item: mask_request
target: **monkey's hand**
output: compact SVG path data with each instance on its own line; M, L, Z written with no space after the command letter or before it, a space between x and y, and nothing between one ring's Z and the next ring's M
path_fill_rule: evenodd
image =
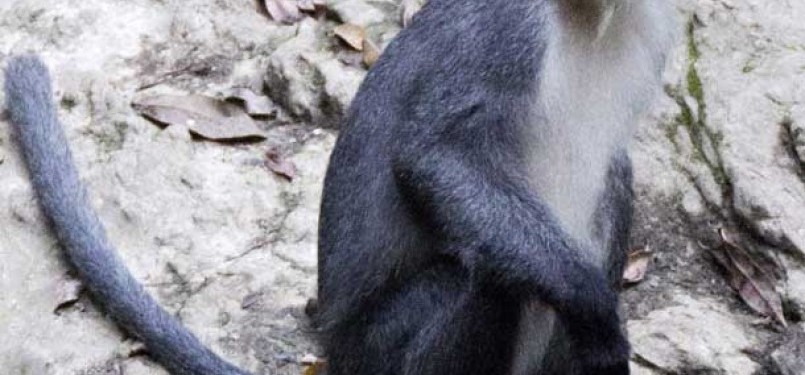
M583 296L579 299L588 301L574 309L569 309L560 317L577 353L577 362L573 375L629 375L629 343L622 329L617 311L618 307L616 293L610 289L605 295L591 296L589 291L578 291Z

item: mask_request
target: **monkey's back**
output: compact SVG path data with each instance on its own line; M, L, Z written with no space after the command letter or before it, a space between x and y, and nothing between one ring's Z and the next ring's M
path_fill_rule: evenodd
M419 146L452 137L518 138L520 121L516 114L526 103L538 72L542 50L539 40L542 18L536 11L538 1L470 0L466 1L432 0L418 14L411 26L401 31L366 77L346 116L327 171L321 209L319 237L319 288L320 318L322 325L337 324L385 288L398 286L433 258L441 255L438 248L440 241L417 215L417 207L409 207L396 184L393 169L395 154L415 151Z

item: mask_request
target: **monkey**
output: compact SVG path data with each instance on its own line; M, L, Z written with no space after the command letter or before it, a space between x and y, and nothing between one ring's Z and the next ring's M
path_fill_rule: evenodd
M471 375L475 374L512 375L628 375L629 342L621 328L616 290L622 273L631 220L633 192L628 143L638 118L658 89L668 50L673 41L673 13L668 2L658 0L429 0L390 44L366 76L345 117L325 177L319 224L318 307L316 319L330 375Z
M638 116L645 110L658 86L673 33L673 13L665 0L430 0L388 46L365 78L346 113L325 175L319 222L318 306L313 319L327 362L327 375L450 375L629 374L629 342L620 325L617 289L628 239L633 197L628 143ZM5 72L6 107L41 207L72 264L92 296L124 330L144 343L150 356L173 375L248 375L211 351L158 304L132 276L110 242L80 180L56 113L48 70L36 56L10 57Z

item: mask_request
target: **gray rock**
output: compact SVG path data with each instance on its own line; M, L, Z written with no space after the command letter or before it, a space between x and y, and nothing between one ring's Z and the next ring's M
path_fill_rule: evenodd
M386 0L328 0L328 6L338 17L343 23L349 23L365 27L376 24L382 23L390 20L388 9L397 7L394 2Z
M737 324L726 309L715 301L703 298L696 299L681 293L674 298L672 306L651 312L643 319L629 321L627 325L630 339L633 346L633 354L637 362L659 370L663 373L703 373L741 375L751 375L760 367L744 354L744 350L753 347L754 342L741 325Z
M772 362L779 374L784 375L801 375L805 374L805 326L801 325L796 327L791 328L785 340L771 355Z
M735 1L726 9L718 2L701 2L695 9L700 24L690 20L693 32L687 35L688 43L698 51L698 56L689 51L687 84L699 80L699 89L687 87L688 92L698 93L699 107L703 138L711 142L716 155L700 154L699 158L709 162L708 168L715 179L732 197L732 201L719 204L726 209L732 209L770 242L805 254L805 194L799 157L787 151L784 125L788 122L796 124L805 121L794 107L805 95L805 72L801 69L805 54L802 50L791 51L790 45L801 45L805 37L805 26L790 15L805 11L805 4L799 2L758 4L750 0Z
M789 270L785 283L784 296L787 301L787 306L792 312L801 317L805 317L805 269L790 267L794 269Z
M282 44L269 56L266 70L265 81L272 98L285 107L287 111L303 120L322 126L334 126L342 116L366 73L364 69L347 66L336 59L334 54L325 50L329 42L324 26L310 18L299 24L298 35Z

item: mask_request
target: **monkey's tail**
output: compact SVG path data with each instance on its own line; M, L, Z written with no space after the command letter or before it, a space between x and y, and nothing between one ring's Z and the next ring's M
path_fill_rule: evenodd
M10 58L5 75L6 103L41 207L63 245L72 264L93 296L126 331L143 341L152 357L171 373L177 375L245 375L249 374L225 361L203 345L195 336L164 310L157 303L133 277L112 246L98 217L91 207L87 194L79 179L65 135L57 117L53 100L49 73L40 59L33 55Z

